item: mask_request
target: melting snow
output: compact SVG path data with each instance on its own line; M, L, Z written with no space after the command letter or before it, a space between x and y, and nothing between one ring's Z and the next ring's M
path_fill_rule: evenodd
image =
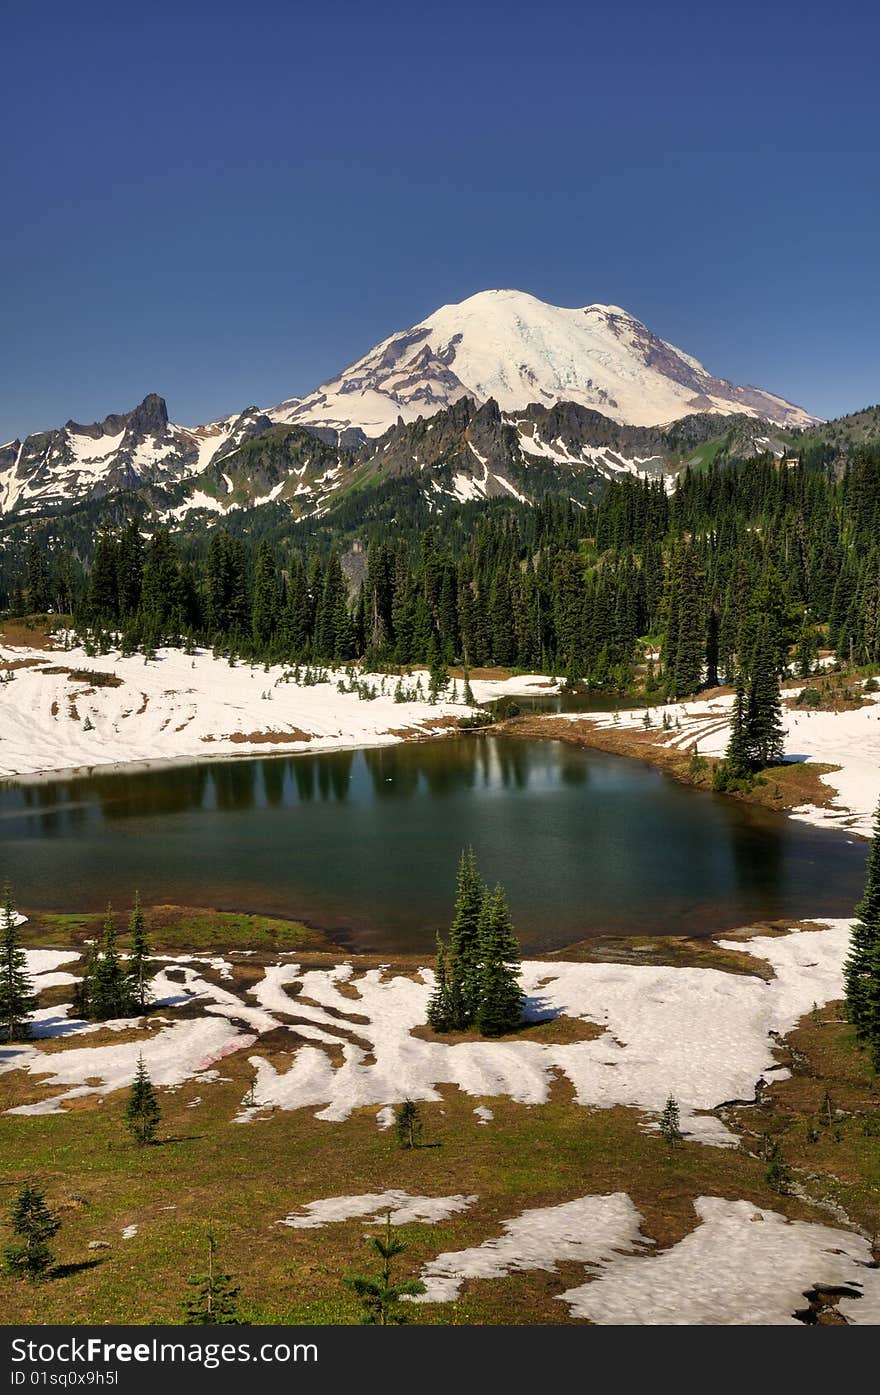
M527 1210L517 1217L503 1223L501 1236L470 1249L442 1253L423 1268L420 1276L427 1291L412 1301L421 1303L453 1301L458 1297L464 1280L471 1278L489 1279L529 1270L554 1271L560 1262L576 1262L590 1266L605 1263L618 1257L622 1252L649 1244L640 1233L641 1216L627 1194L619 1193L589 1196L555 1206Z
M876 1324L880 1319L880 1272L871 1263L870 1244L857 1234L817 1224L791 1220L743 1201L701 1196L694 1203L700 1224L679 1243L654 1255L616 1256L597 1279L559 1295L575 1316L606 1325L798 1325L794 1313L807 1307L805 1292L816 1287L848 1287L864 1295L843 1300L839 1306L850 1322Z
M479 1199L475 1194L467 1196L460 1194L440 1197L414 1196L400 1190L388 1190L383 1192L330 1198L315 1201L290 1214L278 1223L297 1229L319 1228L331 1222L357 1218L371 1218L371 1223L381 1224L390 1211L392 1225L421 1222L435 1223L463 1211Z

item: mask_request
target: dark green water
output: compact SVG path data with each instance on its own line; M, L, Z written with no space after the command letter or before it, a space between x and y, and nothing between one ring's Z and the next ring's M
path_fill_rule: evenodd
M555 743L477 736L367 751L175 766L4 786L0 791L0 873L11 876L24 909L82 910L129 906L134 887L145 900L278 914L344 932L363 947L429 949L437 927L448 922L456 862L463 845L474 844L484 876L507 886L518 930L526 947L550 949L599 933L706 933L764 919L850 913L863 885L866 845L741 803L689 789L636 761Z

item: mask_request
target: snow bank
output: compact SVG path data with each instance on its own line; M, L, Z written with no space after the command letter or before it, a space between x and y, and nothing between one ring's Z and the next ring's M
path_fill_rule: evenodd
M714 969L622 964L526 961L522 986L540 1017L566 1016L597 1025L602 1031L591 1039L559 1044L522 1039L451 1042L412 1034L424 1021L434 973L422 968L414 978L375 968L356 976L351 963L304 970L295 962L276 963L243 995L203 977L198 956L180 956L160 969L150 983L155 1011L147 1017L94 1024L69 1017L69 1005L39 1008L34 1021L35 1040L9 1046L0 1060L0 1071L23 1069L61 1093L18 1108L19 1113L46 1112L79 1095L112 1091L129 1086L140 1052L156 1085L174 1088L188 1078L216 1079L210 1068L229 1053L251 1050L263 1034L286 1028L292 1033L288 1068L257 1054L247 1058L254 1069L253 1104L243 1100L235 1121L246 1125L269 1108L312 1108L320 1119L342 1121L356 1109L373 1107L380 1128L393 1123L392 1106L406 1100L441 1100L441 1087L452 1086L475 1098L475 1124L485 1125L493 1114L485 1101L504 1096L532 1106L543 1103L560 1075L570 1082L577 1104L589 1107L630 1106L656 1121L670 1093L679 1101L683 1131L694 1140L721 1146L734 1144L736 1138L711 1111L721 1102L753 1098L758 1078L774 1066L774 1034L785 1035L811 1007L843 996L842 966L849 944L849 922L835 921L826 927L724 944L771 964L772 980ZM48 951L31 951L28 959L38 987L58 979L58 965L78 956ZM124 1033L132 1039L91 1047L76 1039L99 1031ZM41 1050L39 1037L74 1037L61 1051ZM228 961L216 958L205 960L222 974Z
M35 658L36 666L16 670L15 681L5 686L0 721L0 777L127 763L299 752L386 745L401 741L401 729L430 734L443 730L443 719L468 715L461 682L457 686L458 701L395 703L396 677L360 673L379 693L374 700L363 701L355 694L337 691L343 672L330 672L328 682L307 687L286 680L293 670L279 666L230 665L203 649L189 656L176 649L163 649L148 663L141 654L123 657L117 652L89 658L82 648L54 652L0 648L0 658ZM483 681L472 685L480 702L501 694L533 691L548 680L528 675L498 683ZM52 667L112 674L120 686L93 686L86 680L71 682L68 673L43 672ZM403 681L411 688L419 675L427 696L429 677L423 672Z
M859 1235L821 1225L791 1220L743 1201L701 1196L694 1203L700 1224L678 1244L653 1255L618 1255L605 1262L605 1272L590 1282L559 1295L575 1316L603 1325L797 1325L794 1313L807 1308L806 1292L814 1288L848 1287L864 1296L842 1300L840 1308L851 1323L873 1324L880 1320L880 1271L871 1267L870 1244Z
M619 1192L607 1195L586 1196L560 1205L529 1210L503 1224L501 1237L488 1240L474 1248L443 1253L424 1267L420 1275L427 1291L414 1300L419 1303L452 1301L458 1297L464 1280L470 1278L492 1279L527 1270L554 1271L560 1262L577 1262L589 1266L608 1263L624 1252L652 1243L641 1236L639 1228L642 1218L627 1194Z
M343 1120L356 1108L441 1098L438 1087L450 1084L477 1098L506 1095L527 1105L546 1102L553 1080L561 1074L572 1083L578 1104L594 1107L628 1105L658 1116L671 1092L679 1100L683 1130L698 1141L724 1146L736 1142L732 1134L708 1111L726 1100L753 1098L757 1079L774 1065L772 1033L786 1034L811 1007L842 996L842 963L848 947L849 922L835 920L827 928L776 937L757 937L731 946L772 964L773 980L712 969L590 963L525 962L522 986L542 1009L595 1023L604 1029L597 1038L562 1045L524 1040L448 1042L416 1038L411 1031L423 1023L434 974L423 968L417 980L372 969L357 979L357 1002L338 990L354 973L350 965L302 972L295 963L273 968L251 992L265 1006L274 1006L281 982L302 986L294 1006L286 994L284 1011L297 1013L297 1033L311 1037L316 1044L301 1047L285 1072L258 1055L250 1058L256 1070L255 1093L261 1103L284 1109L315 1108L320 1119ZM321 1046L332 1042L344 1061L336 1067Z
M383 1192L328 1198L315 1201L290 1214L278 1223L297 1229L319 1228L332 1222L356 1218L370 1218L371 1225L383 1223L390 1212L392 1226L419 1222L433 1224L465 1210L479 1199L475 1194L467 1196L460 1194L442 1197L413 1196L404 1191L391 1189Z

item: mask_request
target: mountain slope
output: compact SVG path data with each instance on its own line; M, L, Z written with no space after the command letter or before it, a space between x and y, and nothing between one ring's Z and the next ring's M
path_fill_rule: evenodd
M654 335L645 325L617 306L593 305L574 310L553 306L516 290L492 290L442 308L413 328L390 336L338 376L304 398L291 399L268 412L274 420L379 436L398 421L431 415L467 395L482 403L491 398L507 413L537 402L548 407L563 400L592 408L620 423L653 427L693 413L738 413L790 427L803 427L817 420L804 410L755 387L740 387L713 376L695 359Z

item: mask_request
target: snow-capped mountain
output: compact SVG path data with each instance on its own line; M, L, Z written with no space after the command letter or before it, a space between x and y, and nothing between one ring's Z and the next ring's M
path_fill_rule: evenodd
M725 436L738 455L786 450L773 432L810 425L817 419L775 395L715 378L695 360L657 337L625 311L609 305L562 310L517 291L487 291L438 311L413 329L389 337L340 376L307 396L265 411L252 407L204 426L186 427L169 422L164 399L151 393L135 410L86 425L76 422L0 446L0 516L53 513L125 490L141 491L153 512L172 521L197 511L216 514L278 502L297 515L324 513L334 492L418 473L430 503L505 496L530 499L554 477L612 478L624 472L673 478L710 437Z
M714 377L699 361L663 340L621 307L599 304L573 309L552 306L517 290L489 290L440 309L410 329L391 335L337 377L307 396L288 400L267 412L276 421L347 431L359 429L369 437L378 437L401 418L406 422L429 416L467 395L480 404L492 398L505 413L536 403L546 406L572 401L627 425L654 426L695 413L743 414L786 427L803 427L817 420L806 411L769 392Z

